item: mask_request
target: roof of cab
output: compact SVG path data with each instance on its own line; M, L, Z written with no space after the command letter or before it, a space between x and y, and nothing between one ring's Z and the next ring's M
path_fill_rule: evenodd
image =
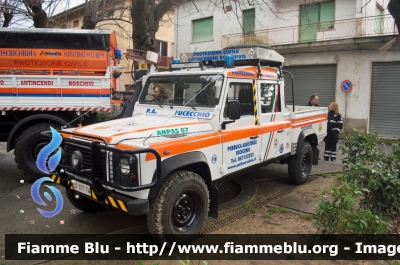
M178 70L171 72L156 72L151 74L150 76L167 76L173 74L174 76L185 75L216 75L221 74L219 75L238 78L258 78L258 68L254 66L240 66L233 68L204 68L204 70L197 69L193 69L188 70L186 69ZM261 67L262 73L262 79L277 79L278 77L276 68L266 67Z

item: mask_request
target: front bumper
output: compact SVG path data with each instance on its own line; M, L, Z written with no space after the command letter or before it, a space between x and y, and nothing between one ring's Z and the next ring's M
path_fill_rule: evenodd
M149 209L149 200L145 199L141 199L133 198L113 192L108 192L105 194L98 194L96 195L95 191L91 188L91 195L90 197L86 195L81 193L76 193L80 196L84 196L98 202L102 204L106 207L113 207L125 212L126 212L130 215L135 216L139 216L148 213ZM56 183L66 187L68 189L74 190L73 182L75 181L74 179L70 180L69 178L63 178L58 175L52 174L51 179Z
M109 146L105 140L101 139L96 139L92 141L64 138L64 146L70 144L85 149L86 154L86 158L90 159L91 163L88 163L85 168L77 169L68 164L66 160L58 165L57 170L58 174L52 174L53 181L64 186L68 189L74 190L74 180L89 186L91 196L77 192L80 196L84 196L103 204L106 208L110 206L121 210L133 216L143 215L149 211L149 203L148 199L139 199L123 194L117 192L122 191L128 192L148 189L156 185L160 179L161 173L161 157L155 149L147 148L143 148L135 150L122 150ZM150 153L155 156L156 169L151 183L139 185L133 184L126 186L121 183L117 183L109 181L108 172L104 172L104 168L109 168L113 161L104 160L104 153L108 152L120 155L133 155ZM109 163L108 166L104 167L104 163ZM104 189L105 185L109 189ZM138 172L141 169L137 168Z

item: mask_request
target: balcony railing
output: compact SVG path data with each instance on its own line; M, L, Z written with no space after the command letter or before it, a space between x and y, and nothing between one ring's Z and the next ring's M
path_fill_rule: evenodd
M306 25L280 28L276 28L265 30L256 31L250 34L234 34L222 36L221 44L221 48L233 45L244 44L260 44L273 46L274 45L293 44L298 43L322 41L364 37L381 36L397 34L397 30L394 19L389 15L384 16L377 16L335 21L322 23L315 23Z

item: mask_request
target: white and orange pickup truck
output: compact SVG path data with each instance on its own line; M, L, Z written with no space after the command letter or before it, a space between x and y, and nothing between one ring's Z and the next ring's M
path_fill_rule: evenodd
M287 106L285 100L284 77L282 67L284 58L276 52L266 47L241 46L222 50L182 54L179 62L172 63L169 72L158 72L148 74L134 105L134 110L125 118L78 128L61 130L64 154L53 180L66 186L68 197L73 205L84 211L91 212L112 206L135 216L147 214L149 231L160 241L190 242L201 232L208 216L217 217L217 204L218 190L214 184L216 180L241 174L251 169L277 161L288 164L289 180L295 184L301 184L307 181L312 165L317 165L319 151L316 146L326 136L327 108L302 106ZM162 100L151 93L156 88L165 94Z

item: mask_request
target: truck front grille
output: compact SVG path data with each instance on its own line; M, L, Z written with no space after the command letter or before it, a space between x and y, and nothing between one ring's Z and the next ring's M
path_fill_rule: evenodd
M64 165L65 164L72 167L71 160L71 156L74 151L78 151L82 153L83 158L83 162L81 168L76 169L75 173L79 173L79 175L91 178L92 174L90 170L92 169L92 162L97 167L101 167L101 175L98 177L103 180L107 180L107 159L105 150L101 150L101 161L95 161L92 157L91 151L90 147L85 146L78 144L67 142L64 147L65 157Z

